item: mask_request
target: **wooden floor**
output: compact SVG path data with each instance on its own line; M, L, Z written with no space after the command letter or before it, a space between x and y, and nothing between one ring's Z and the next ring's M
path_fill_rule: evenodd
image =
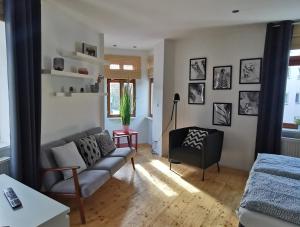
M140 146L136 159L136 171L133 170L130 162L116 173L113 178L103 186L91 197L85 200L84 205L86 213L87 225L81 225L78 211L75 205L68 202L67 205L74 207L70 213L71 226L88 226L92 227L105 226L153 226L157 227L174 226L237 226L238 222L235 211L239 204L248 173L227 168L221 166L221 171L218 175L216 166L209 168L207 172L205 182L201 181L202 172L197 168L184 165L173 165L174 172L169 170L169 165L167 159L158 157L151 154L151 150L149 146Z

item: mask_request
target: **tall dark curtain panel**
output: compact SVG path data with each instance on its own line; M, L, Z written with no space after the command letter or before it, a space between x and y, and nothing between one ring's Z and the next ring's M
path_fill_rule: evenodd
M267 25L264 54L262 79L260 99L260 103L258 120L256 142L256 147L255 158L258 153L267 153L280 154L282 123L284 107L284 99L287 75L290 46L292 37L293 23L292 21L283 21L278 23L271 23Z
M41 9L40 0L4 0L7 44L8 69L10 100L11 136L11 172L13 177L31 187L37 189L39 185L39 160L40 142L41 120Z

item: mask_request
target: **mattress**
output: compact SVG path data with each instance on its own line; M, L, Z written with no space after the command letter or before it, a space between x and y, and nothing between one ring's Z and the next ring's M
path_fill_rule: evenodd
M299 226L292 223L287 222L280 219L276 218L260 213L256 212L240 207L238 211L237 212L239 218L239 222L245 227L299 227Z

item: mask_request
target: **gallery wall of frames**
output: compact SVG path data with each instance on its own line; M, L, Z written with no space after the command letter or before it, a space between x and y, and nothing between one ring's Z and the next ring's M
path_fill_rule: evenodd
M248 90L250 84L260 84L261 80L262 64L262 58L254 58L240 59L239 80L233 81L232 74L232 65L215 66L211 69L207 69L207 57L200 57L198 58L191 58L189 62L189 79L190 81L188 85L188 104L195 105L205 105L206 80L212 79L212 89L220 92L231 91L233 83L238 83L241 85L248 85L246 90L239 90L238 101L238 114L246 116L258 116L259 97L260 91L258 90ZM214 102L212 105L212 124L220 126L231 126L232 118L232 103L222 102ZM207 70L213 70L212 78L207 78Z

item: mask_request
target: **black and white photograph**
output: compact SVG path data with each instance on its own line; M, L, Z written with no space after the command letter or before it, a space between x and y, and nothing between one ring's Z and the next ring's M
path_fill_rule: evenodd
M196 104L200 105L205 103L205 83L189 83L188 94L188 103L191 104Z
M232 81L232 66L215 66L217 67L213 67L213 90L229 90L231 89Z
M90 56L97 57L97 46L91 45L83 42L82 45L82 53Z
M261 79L262 60L262 58L253 58L249 59L241 59L240 62L240 74L239 83L242 84L259 84Z
M232 105L232 103L213 103L213 125L226 126L231 126Z
M206 58L192 58L194 59L190 59L189 75L189 79L192 80L206 80Z
M240 91L239 94L239 107L238 114L241 115L257 116L258 115L259 97L259 91Z

